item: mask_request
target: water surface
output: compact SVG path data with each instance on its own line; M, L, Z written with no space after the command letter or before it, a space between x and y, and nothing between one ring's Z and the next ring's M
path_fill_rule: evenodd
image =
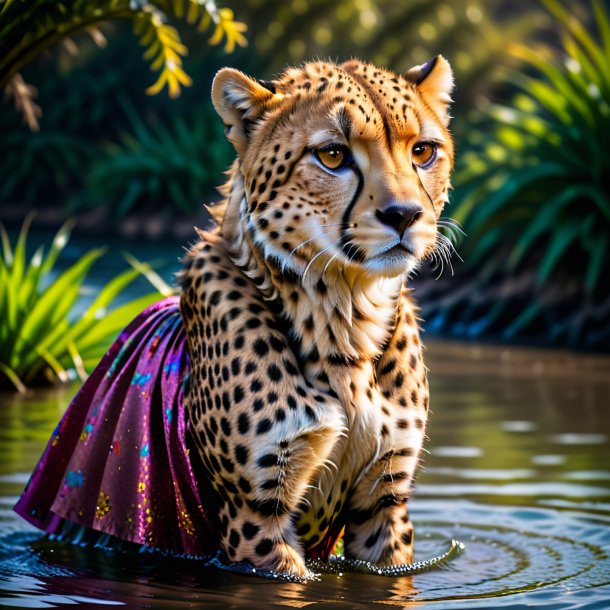
M305 584L273 581L202 567L198 561L168 558L153 554L130 555L57 543L41 542L39 534L10 511L76 386L35 393L25 397L0 394L0 606L35 608L120 606L132 608L179 608L282 607L305 608L423 607L431 609L466 608L497 608L610 609L610 358L562 352L430 342L427 358L431 381L432 409L426 455L411 506L416 529L416 560L426 559L444 551L452 537L466 543L466 552L443 568L410 577L390 578L357 574L323 575L319 581Z

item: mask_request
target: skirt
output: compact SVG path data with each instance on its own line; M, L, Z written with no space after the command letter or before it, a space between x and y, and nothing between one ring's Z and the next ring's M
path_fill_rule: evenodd
M184 397L188 385L189 361L185 330L179 311L179 297L170 297L148 307L125 328L77 393L50 439L47 446L15 508L16 512L36 527L53 534L78 526L133 543L173 553L199 556L215 554L220 548L217 495L207 482L196 455L191 455L189 444L189 420L185 412ZM335 523L309 556L327 559L342 528Z

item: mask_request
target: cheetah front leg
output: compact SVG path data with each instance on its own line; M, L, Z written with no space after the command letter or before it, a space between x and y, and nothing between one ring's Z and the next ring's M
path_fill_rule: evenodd
M412 466L412 450L408 449L392 450L382 456L355 488L350 499L345 536L346 555L351 557L385 565L393 565L413 562L413 528L409 516L407 503L410 492L411 480L409 473Z
M413 557L413 527L410 520L407 505L411 491L425 432L429 399L426 371L422 358L420 341L414 311L406 293L403 298L394 333L383 356L377 365L378 389L381 393L383 425L387 433L382 439L381 456L366 472L351 494L345 538L347 554L360 559L387 565L410 563Z
M307 574L301 543L295 531L294 518L295 509L304 497L308 486L322 466L337 437L338 430L335 424L342 424L339 420L325 428L318 425L304 426L301 435L289 434L276 436L279 440L269 439L253 451L252 468L245 469L240 476L240 488L238 493L229 493L221 518L223 525L223 548L230 559L237 561L246 561L256 566L279 572L285 572L303 576Z
M316 476L324 467L331 452L345 435L346 415L339 402L327 394L317 391L305 380L284 334L279 330L277 320L256 288L233 264L220 247L208 243L199 245L191 251L184 276L181 309L186 328L191 360L191 380L186 406L191 422L191 433L209 478L221 501L220 520L220 544L229 560L248 561L257 567L300 575L306 575L303 552L292 520Z

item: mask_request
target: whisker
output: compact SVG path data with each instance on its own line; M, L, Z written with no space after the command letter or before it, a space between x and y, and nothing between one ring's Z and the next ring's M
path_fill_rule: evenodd
M318 234L313 237L306 240L302 242L291 251L290 256L291 258L297 250L306 244L319 238L330 234L330 232L323 232Z
M331 232L322 231L314 236L302 242L293 249L290 254L291 258L297 250L306 244L319 238L330 234ZM348 227L352 226L352 223L332 223L323 225L304 227L302 228L315 228L324 229L329 227L333 227L340 226Z
M466 235L459 223L455 220L451 218L445 217L446 218L441 217L437 222L438 227L447 230L450 235L452 240L456 242L460 241L460 235L465 237Z
M329 260L326 264L323 270L322 277L323 279L324 277L324 275L327 269L335 257L337 257L341 250L340 250L334 254Z
M350 264L357 253L359 251L356 249L354 249L353 253L348 256L347 260L344 264L342 268L342 272L344 271L345 265ZM352 241L348 240L342 247L340 251L346 246L352 245L353 246L354 245Z
M451 217L442 217L442 215L439 219L440 222L444 222L445 223L450 224L462 231L461 225L458 221Z
M451 275L454 276L454 270L452 264L451 259L454 254L463 262L463 260L457 252L455 246L449 237L439 232L437 236L435 247L431 254L431 257L434 262L433 271L440 267L440 271L436 278L436 281L443 275L445 263L447 264L451 271ZM452 229L457 229L457 227L451 226Z
M316 254L311 260L306 267L300 282L304 285L304 281L308 271L311 266L317 258L330 249L340 242L342 238L340 238Z

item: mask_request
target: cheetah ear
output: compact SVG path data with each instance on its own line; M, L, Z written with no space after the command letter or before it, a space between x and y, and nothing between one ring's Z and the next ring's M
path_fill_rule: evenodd
M233 144L238 154L243 155L247 147L249 132L254 122L260 117L271 100L276 96L273 83L254 80L238 70L227 68L223 68L217 73L212 84L212 100L215 108L225 124L225 132L229 141Z
M425 63L410 69L405 73L405 78L415 84L421 94L442 120L444 125L447 126L450 118L448 112L451 101L451 93L454 87L454 83L452 71L449 63L442 55L438 55Z

